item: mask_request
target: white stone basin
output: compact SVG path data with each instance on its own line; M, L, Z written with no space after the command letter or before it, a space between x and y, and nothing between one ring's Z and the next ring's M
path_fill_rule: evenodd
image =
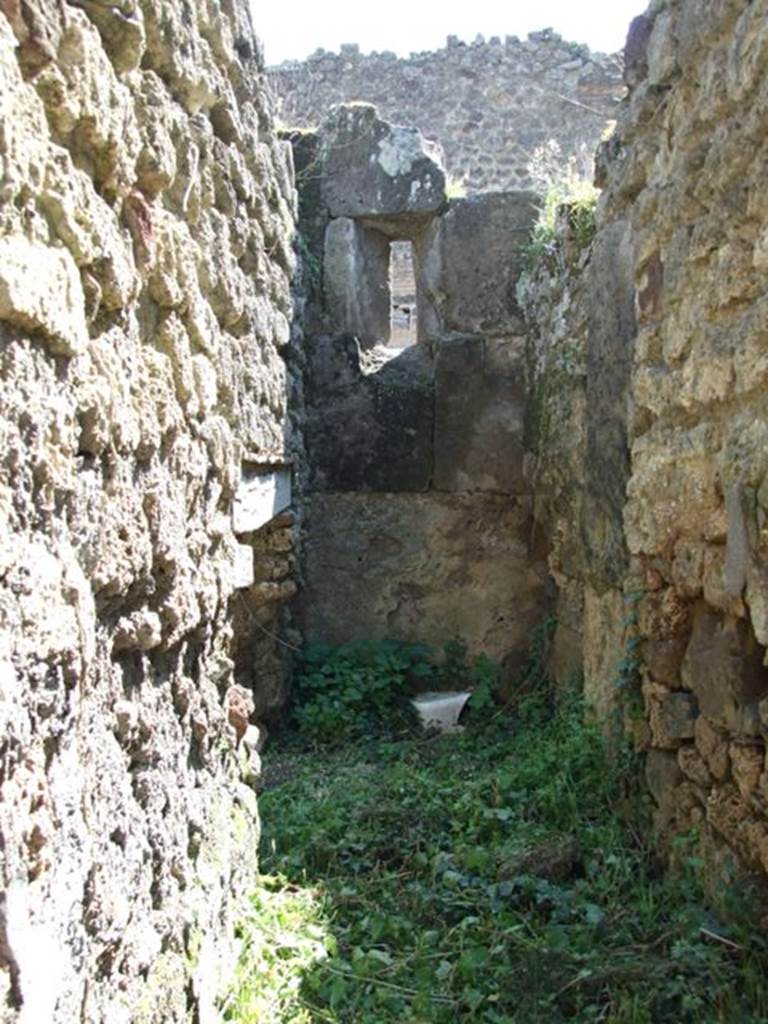
M410 701L418 714L423 727L436 729L441 732L455 732L461 729L458 720L462 710L471 695L470 691L445 691L425 693Z

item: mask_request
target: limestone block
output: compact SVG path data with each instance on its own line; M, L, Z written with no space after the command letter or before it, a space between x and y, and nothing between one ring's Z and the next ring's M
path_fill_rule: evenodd
M694 735L696 747L705 759L707 766L714 777L719 781L723 781L729 775L729 763L727 735L714 728L704 715L700 715L695 722Z
M746 801L757 791L764 766L765 758L765 747L761 744L749 744L734 742L729 745L729 754L733 778L737 785L742 798Z
M439 491L487 491L520 494L528 490L523 474L523 421L525 402L525 354L522 338L487 339L459 339L443 342L437 350L435 365L435 454L433 486Z
M632 445L632 477L627 486L627 502L624 518L626 543L632 553L654 553L683 538L716 540L725 530L724 510L717 495L716 482L717 467L713 455L717 442L711 424L703 421L690 428L657 424Z
M708 796L706 809L708 823L737 848L746 853L744 841L746 837L745 833L750 823L751 812L735 785L731 781L713 787Z
M703 604L695 612L692 633L681 669L681 678L684 685L696 694L703 714L713 723L729 729L751 733L757 729L759 722L757 703L768 694L768 670L763 665L762 651L747 623L742 620L722 617Z
M426 353L415 345L401 351L379 348L364 353L369 360L366 373L354 339L318 338L310 355L313 387L318 397L311 407L305 435L310 458L313 489L327 491L424 491L429 487L433 466L433 431L434 401L431 364Z
M669 82L675 75L678 69L673 17L671 11L661 11L654 19L650 37L647 43L646 51L648 70L648 81L653 85L663 85Z
M380 233L366 228L350 218L338 218L329 223L325 235L323 268L324 280L325 306L333 328L338 332L355 336L365 348L379 343L385 344L389 338L391 305L389 277L389 240Z
M242 470L240 483L235 496L233 508L233 529L236 534L250 532L258 529L291 504L291 472L288 468L270 470L253 465L245 464Z
M662 805L670 800L674 790L683 781L683 774L674 753L653 749L646 755L645 770L646 782L657 804Z
M254 582L254 552L252 546L245 544L237 544L235 548L234 571L234 587L238 589L250 587Z
M234 685L229 687L225 696L225 705L227 709L227 717L230 725L234 728L237 735L238 741L244 737L249 727L249 719L254 709L254 702L250 691L240 685Z
M705 761L698 749L692 745L684 745L679 748L677 753L678 763L683 773L689 780L702 787L707 788L711 785L712 779Z
M682 739L693 739L695 721L698 714L698 705L694 695L678 691L667 691L661 686L655 688L649 703L649 717L654 746L662 748L676 747Z
M24 0L18 3L11 0L4 0L0 8L16 38L19 63L26 76L32 77L55 58L67 21L63 8L55 9L47 8L43 0Z
M34 243L21 236L0 237L0 320L8 321L18 327L41 332L48 340L53 352L72 357L82 351L87 343L88 335L85 317L85 300L78 270L68 251Z
M522 315L517 303L516 288L522 265L522 249L528 240L537 213L536 196L529 192L502 192L480 195L454 201L417 242L417 285L419 300L419 335L426 340L438 341L441 336L453 333L487 336L522 334Z
M161 621L157 613L146 610L140 610L132 613L119 621L116 628L113 643L113 650L137 650L146 651L155 647L160 643L162 635Z
M282 603L291 599L297 593L297 586L295 581L286 579L279 582L259 582L253 586L251 594L255 605L265 605L273 603Z
M389 125L379 118L375 107L366 103L334 106L319 128L321 171L321 190L323 201L331 217L398 217L422 219L433 215L445 204L445 176L442 166L442 154L436 146L427 142L416 128Z
M99 31L105 48L117 72L129 71L138 67L145 48L146 39L142 13L138 5L129 3L122 7L117 7L95 0L81 0L83 7Z
M647 15L639 15L633 19L630 25L624 52L624 75L626 83L631 87L637 86L646 75L648 69L647 50L652 28L652 21Z

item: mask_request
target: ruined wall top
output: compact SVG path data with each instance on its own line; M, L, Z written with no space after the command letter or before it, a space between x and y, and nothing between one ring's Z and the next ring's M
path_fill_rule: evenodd
M387 121L414 125L444 147L449 175L463 183L468 192L532 187L529 164L537 148L555 139L565 160L573 158L580 173L589 173L592 153L623 92L621 59L617 56L591 53L586 46L562 40L558 34L546 29L521 40L514 36L465 43L449 36L446 47L401 58L390 52L363 54L354 45L343 46L339 54L318 50L304 62L286 62L268 72L278 98L281 121L293 127L319 124L330 105L356 99L374 103Z

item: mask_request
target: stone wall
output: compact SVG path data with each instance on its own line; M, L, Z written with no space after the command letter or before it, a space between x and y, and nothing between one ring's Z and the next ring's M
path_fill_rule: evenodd
M301 455L300 439L286 407L293 384L290 287L294 204L290 147L276 139L246 2L106 4L1 0L0 13L0 878L0 1021L29 1023L218 1021L216 1004L232 968L233 927L254 870L258 825L254 789L259 731L248 719L270 715L284 698L284 651L270 636L286 626L283 602L292 594L292 519L274 516L287 502L287 467Z
M540 512L555 538L553 560L561 574L561 601L574 608L570 663L576 662L581 641L587 689L606 716L619 715L646 752L647 780L657 805L656 826L663 842L674 834L699 835L701 849L718 878L737 870L768 871L768 774L765 767L768 730L768 576L766 572L768 381L765 277L768 213L764 185L768 120L765 101L768 32L762 7L739 0L714 5L692 0L656 2L632 26L625 55L629 92L613 135L598 156L598 181L603 187L595 241L589 253L569 257L567 231L561 236L557 256L530 278L526 303L531 320L535 388L547 395L547 368L575 353L566 390L545 400L543 420L553 425L555 442L534 464L541 487ZM575 444L574 472L568 472L567 445ZM627 286L635 302L621 314ZM562 511L572 500L573 524Z
M495 193L447 202L440 159L412 129L392 127L379 120L373 107L358 105L333 109L315 137L296 136L298 180L303 185L301 230L313 247L308 263L316 268L317 282L307 324L307 446L309 469L304 549L304 584L298 604L306 639L333 643L389 637L439 646L459 636L473 653L484 652L502 663L508 681L523 658L532 626L543 616L547 601L546 566L532 529L531 496L522 472L525 349L515 287L523 247L536 212L530 192ZM402 238L411 241L415 255L419 342L403 348L390 347L389 249Z
M566 42L549 29L520 40L516 36L466 44L450 36L444 49L397 58L393 53L361 54L355 46L343 46L340 55L319 51L303 62L288 62L270 70L269 80L278 97L281 121L292 127L318 125L332 104L360 100L375 104L386 121L417 126L425 136L437 139L445 151L448 175L469 192L531 188L533 181L528 167L535 150L554 139L560 147L560 167L572 158L579 173L590 174L592 155L608 120L614 116L622 88L620 60L614 56L592 53L583 45Z
M570 230L567 210L562 210L557 222L556 237L548 253L537 258L518 283L518 295L527 323L527 397L524 426L525 474L534 496L534 528L547 552L548 570L557 588L556 625L550 657L550 669L556 681L564 687L579 677L584 667L584 591L588 570L582 530L586 487L586 442L588 421L586 363L588 340L588 280L591 251L580 248Z

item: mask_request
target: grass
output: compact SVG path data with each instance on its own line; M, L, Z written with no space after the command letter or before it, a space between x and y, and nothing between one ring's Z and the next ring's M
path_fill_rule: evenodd
M585 168L575 156L567 160L563 155L559 144L553 139L535 149L528 169L541 200L539 215L533 230L531 240L525 251L526 263L530 269L542 260L550 259L556 251L558 211L564 208L569 231L579 253L590 245L595 233L595 214L599 191L584 174Z
M570 1021L651 1024L659 1022L759 1022L768 1020L766 944L745 924L724 926L701 899L691 869L673 877L662 873L648 845L642 798L632 788L639 768L628 756L608 753L575 696L554 707L543 697L528 697L513 717L497 717L458 736L368 740L336 750L274 750L271 757L290 766L291 777L265 791L260 803L264 829L261 863L265 873L253 898L253 917L244 923L239 987L227 1006L225 1020L239 1024L311 1024L448 1024L459 1020L503 1024Z
M554 253L557 243L557 222L558 212L562 207L566 212L568 226L579 252L585 249L591 244L596 229L595 214L599 192L592 184L582 179L566 177L549 187L542 197L542 204L537 221L533 229L528 255L529 266L542 258L550 256Z
M449 174L446 179L446 199L453 200L467 197L467 182L466 177Z

